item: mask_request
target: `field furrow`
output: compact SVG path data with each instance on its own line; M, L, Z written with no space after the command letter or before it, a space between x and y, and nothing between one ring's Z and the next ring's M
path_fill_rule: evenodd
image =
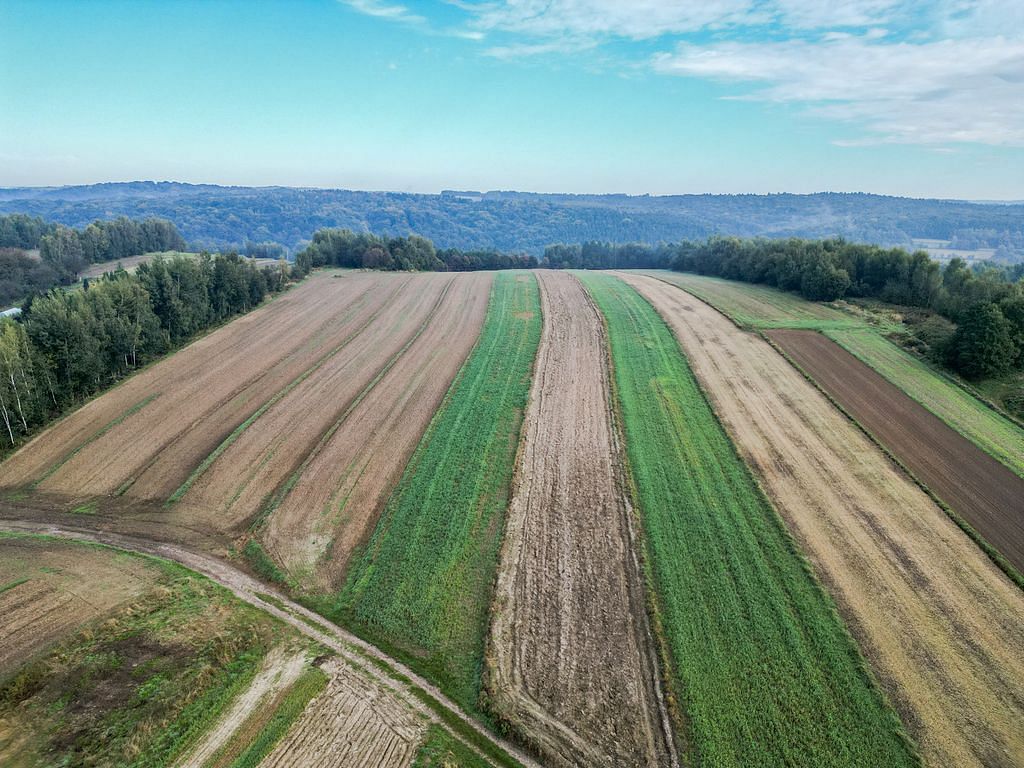
M665 648L667 688L674 696L682 738L694 763L723 766L895 766L915 763L897 718L865 672L863 662L828 597L807 570L779 518L757 486L710 407L669 328L635 289L610 275L583 273L581 278L607 319L617 401L621 412L629 472L642 525L646 573L652 593L655 628Z
M254 518L280 487L289 479L315 447L349 410L355 401L378 383L379 376L404 353L408 344L433 315L453 278L442 274L422 274L407 277L403 287L345 347L319 367L239 433L232 435L230 444L218 451L216 457L192 483L179 502L185 515L216 521L217 525L229 529Z
M792 366L760 337L742 331L714 309L681 290L647 277L623 276L656 306L674 331L717 412L834 599L882 685L929 766L987 766L1024 764L1024 600L1024 595L939 508Z
M501 272L495 277L484 325L478 341L417 448L365 548L352 561L336 611L375 641L404 653L422 669L428 669L445 691L470 711L478 709L484 640L522 417L530 386L530 377L540 335L540 309L536 278L527 272Z
M428 720L384 688L372 685L345 663L337 660L329 660L321 667L331 678L323 692L313 699L277 746L260 764L261 768L347 768L351 766L364 766L368 768L399 768L410 765L426 732Z
M459 274L431 320L407 350L313 453L297 474L297 479L270 514L263 538L269 552L298 582L327 590L340 584L354 549L367 539L389 495L452 382L480 334L492 280L491 274Z
M602 320L577 279L565 272L539 272L543 328L502 550L491 628L487 688L495 710L557 765L672 765L672 740L660 691L655 652L647 621L642 577L633 547L630 512L620 471L621 457L611 411L606 343Z
M273 392L275 378L283 383L311 365L324 350L319 346L323 341L343 337L350 312L372 300L382 276L358 275L338 279L325 275L316 277L265 306L234 321L132 377L48 429L3 464L2 482L6 486L26 485L44 478L41 489L82 495L111 493L122 487L178 437L198 423L225 429L227 420L205 418L232 403L251 413L259 406L260 389L245 395L251 384Z

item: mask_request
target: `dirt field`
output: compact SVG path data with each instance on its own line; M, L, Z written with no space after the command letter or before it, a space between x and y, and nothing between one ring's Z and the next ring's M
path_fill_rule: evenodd
M353 405L377 384L380 377L405 354L409 345L436 314L456 278L442 273L408 276L408 283L347 345L258 417L201 473L179 504L195 513L196 519L215 521L218 526L233 528L251 520L298 469L319 443L342 423Z
M303 465L300 477L270 517L264 538L268 550L296 579L327 589L342 582L351 552L369 535L389 494L479 334L486 310L492 274L459 275L421 334L365 396L344 413L336 430L320 443Z
M130 493L138 497L165 499L210 451L267 400L360 329L406 280L405 276L360 274L337 278L321 273L263 307L239 318L131 378L44 431L3 464L0 483L8 488L38 482L42 488L81 496L112 493L134 480Z
M677 288L648 277L622 275L655 305L674 331L722 421L834 599L879 680L930 766L1024 765L1024 601L1024 596L941 510L764 340L742 331L709 306Z
M118 554L113 551L71 544L33 539L2 537L0 541L0 678L17 668L32 656L84 624L141 594L153 583L159 574L140 559Z
M499 712L559 765L670 765L673 754L646 617L642 581L631 540L630 517L620 475L621 459L611 415L605 337L600 317L579 282L567 272L539 272L544 323L502 551L491 631L488 690Z
M261 768L305 768L310 765L322 768L345 768L358 765L368 768L400 768L410 765L427 728L428 720L399 699L372 685L341 661L329 660L321 668L332 677L326 689L308 705L302 715L276 747L261 763Z
M767 333L786 353L923 482L972 526L1019 571L1024 572L1024 480L950 427L873 370L827 337L813 331L777 330Z

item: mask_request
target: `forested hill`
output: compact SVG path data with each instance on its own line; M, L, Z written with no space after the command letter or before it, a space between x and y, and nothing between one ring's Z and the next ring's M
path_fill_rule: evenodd
M278 242L294 251L320 227L341 227L384 235L421 234L442 248L495 249L540 254L546 245L558 242L651 242L701 239L713 234L816 238L833 236L885 245L914 246L913 239L947 240L950 247L999 249L1006 258L1024 257L1024 203L994 204L900 198L863 194L693 195L659 196L533 194L514 192L446 192L436 195L274 187L228 187L161 182L129 182L70 187L0 189L0 213L26 213L79 228L93 221L124 215L134 218L157 216L172 221L192 247L240 247L249 242Z

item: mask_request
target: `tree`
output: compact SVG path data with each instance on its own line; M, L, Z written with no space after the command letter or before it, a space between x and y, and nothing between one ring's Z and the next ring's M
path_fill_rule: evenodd
M978 379L1000 375L1008 371L1015 359L1016 351L1013 340L1011 323L1004 317L998 306L992 303L980 303L970 308L964 315L951 343L952 366L967 378Z

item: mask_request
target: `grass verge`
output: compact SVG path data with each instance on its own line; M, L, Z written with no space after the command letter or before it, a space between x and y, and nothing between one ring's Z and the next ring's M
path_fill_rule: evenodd
M433 725L429 728L425 741L419 750L411 768L489 768L490 764L438 725Z
M836 611L720 425L666 324L636 291L612 276L588 273L580 275L607 320L616 395L625 435L628 468L643 531L646 575L655 599L655 627L668 651L670 691L683 718L683 742L693 762L709 765L899 766L917 764L917 758L894 712L887 706Z

